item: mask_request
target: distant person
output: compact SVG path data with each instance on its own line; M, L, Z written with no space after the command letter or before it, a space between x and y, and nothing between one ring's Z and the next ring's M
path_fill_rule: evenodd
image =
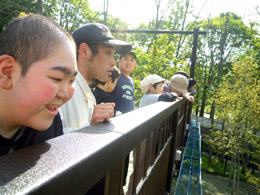
M119 59L118 61L119 67L119 69L121 73L120 77L114 90L109 94L114 97L115 101L115 108L116 112L120 112L120 113L124 114L131 111L135 109L134 100L134 83L130 75L136 65L136 56L134 52L127 52L129 53L122 54ZM127 155L125 159L125 168L123 184L124 186L126 183L126 179L128 170L129 160L129 155Z
M61 120L58 112L58 108L72 97L74 90L73 83L77 74L76 67L76 50L74 41L68 32L48 18L38 15L27 15L15 19L10 23L7 26L0 36L0 100L1 104L0 109L0 155L6 154L38 143L55 137L63 134Z
M189 73L188 73L184 71L180 70L178 71L174 74L179 74L185 76L188 80L190 78Z
M136 56L134 52L128 52L130 53L122 54L120 57L118 61L119 67L121 74L118 81L116 86L113 92L110 93L115 99L116 106L115 107L116 110L119 111L124 114L135 109L134 100L134 83L130 75L136 65Z
M99 23L89 23L79 28L75 31L72 34L77 46L77 65L79 72L76 79L75 84L76 89L73 98L61 108L61 114L64 127L65 127L64 132L68 133L76 129L100 122L106 121L114 116L114 108L115 104L113 103L96 104L96 100L89 87L89 85L95 78L102 82L106 82L112 74L113 68L116 64L113 54L118 53L120 54L129 52L131 49L131 44L115 39L108 28L104 25Z
M190 78L189 80L189 84L187 89L190 94L193 95L197 93L195 89L197 85L197 83L195 79L194 78Z
M170 81L166 81L163 86L163 90L164 94L166 92L172 92L171 88L170 87ZM187 100L191 102L194 102L194 97L189 95L188 93L183 93L178 96L180 96ZM188 81L189 77L189 74L186 72L180 70L176 72L175 75L180 75L184 76Z
M170 87L169 89L170 83L169 81L166 81L163 86L163 92L171 92ZM176 72L175 75L178 74L185 76L188 80L189 78L189 74L187 72L180 70Z
M148 75L148 76L144 78L141 82L141 89L145 94L141 99L139 107L142 107L158 102L158 101L173 102L178 96L179 95L187 92L188 81L184 76L180 75L174 75L170 80L170 86L171 92L169 92L163 93L163 91L162 87L165 80L166 79L164 79L157 75Z
M116 85L120 75L120 72L118 68L117 67L113 67L112 75L109 78L106 82L102 82L98 80L95 80L94 83L94 87L92 91L96 99L97 104L105 103L110 102L115 102L114 98L108 93L113 91Z

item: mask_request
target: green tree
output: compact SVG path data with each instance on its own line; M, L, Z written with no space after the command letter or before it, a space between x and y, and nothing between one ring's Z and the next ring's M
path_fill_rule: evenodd
M7 1L1 0L0 3L0 33L2 32L7 24L13 20L13 18L17 17L19 16L21 12L30 13L35 13L38 8L37 6L37 2L36 1L26 0L5 0Z
M217 120L222 121L224 126L223 130L219 130L213 131L209 140L209 143L221 153L224 151L227 155L231 156L231 165L230 178L233 178L232 187L234 193L239 191L239 178L241 166L240 165L241 159L243 163L243 169L246 170L247 161L245 157L249 155L259 159L260 156L255 156L255 152L260 150L260 145L255 140L256 131L260 129L260 82L256 76L257 70L257 65L253 60L253 58L243 55L233 66L232 72L225 77L216 92L214 99L216 103L217 113L216 111ZM247 174L251 181L253 177L249 174Z
M202 98L202 105L200 109L200 116L204 117L203 116L207 98L212 96L206 94L214 94L214 90L219 86L223 78L226 74L230 72L232 65L234 59L237 58L240 52L245 53L246 49L249 45L252 38L256 35L256 31L244 24L242 18L233 13L223 13L218 17L211 19L202 21L197 24L207 32L207 42L200 45L204 48L206 43L208 50L204 52L205 58L201 58L201 61L197 61L199 65L206 63L206 69L204 77L204 86L200 86L203 90L201 100ZM212 100L211 115L212 123L214 122L215 104ZM203 52L203 50L200 51Z

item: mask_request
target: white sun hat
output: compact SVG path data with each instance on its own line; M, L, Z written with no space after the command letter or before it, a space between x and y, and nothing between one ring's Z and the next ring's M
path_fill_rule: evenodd
M152 84L152 85L156 83L158 83L164 81L165 81L165 79L157 75L153 74L154 75L149 75L144 78L141 82L141 89L144 93L148 93L147 92L149 88L149 85Z

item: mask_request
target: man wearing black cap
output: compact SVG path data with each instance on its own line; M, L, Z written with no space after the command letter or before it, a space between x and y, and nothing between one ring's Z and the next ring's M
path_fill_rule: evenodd
M71 100L62 107L61 107L60 111L62 118L65 133L67 133L78 128L86 126L107 120L114 115L114 103L108 103L96 105L96 101L88 85L92 82L93 79L97 79L103 82L107 81L116 63L114 59L114 54L117 53L121 54L128 53L131 49L131 44L115 39L108 28L104 25L99 23L91 23L85 25L74 31L72 35L76 43L77 49L77 60L78 74L75 83L75 93Z

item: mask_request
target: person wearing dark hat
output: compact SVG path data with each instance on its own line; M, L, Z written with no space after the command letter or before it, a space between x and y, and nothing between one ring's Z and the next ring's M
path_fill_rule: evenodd
M64 128L64 133L68 133L78 128L105 121L114 116L114 103L105 103L96 105L96 101L89 87L89 85L93 79L97 79L102 82L106 82L111 75L114 67L116 63L114 59L114 54L117 53L122 54L130 52L132 45L126 42L118 40L112 36L111 32L105 25L98 23L89 23L79 28L75 31L72 34L77 46L77 60L78 74L75 83L75 93L71 100L63 106L60 110Z

